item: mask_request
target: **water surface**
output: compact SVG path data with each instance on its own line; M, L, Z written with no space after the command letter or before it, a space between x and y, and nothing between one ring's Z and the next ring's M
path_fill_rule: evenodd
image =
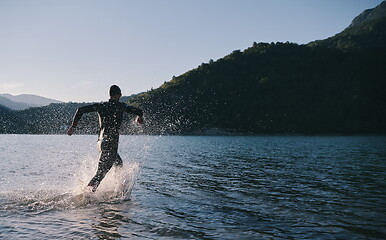
M0 135L1 144L0 149L0 238L7 239L217 239L386 239L386 137L306 137L260 136L256 137L136 136L122 136L119 151L124 161L124 171L113 169L102 183L96 195L83 195L84 187L95 172L98 159L95 136L71 136Z

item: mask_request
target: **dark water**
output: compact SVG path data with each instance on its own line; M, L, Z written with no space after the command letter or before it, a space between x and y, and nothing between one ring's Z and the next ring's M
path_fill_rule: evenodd
M95 136L50 136L0 135L1 142L0 151L0 239L7 239L318 239L386 239L386 137L378 137L193 137L122 136L120 150L125 166L123 172L113 169L97 193L90 196L82 194L84 186L94 173L98 157L95 147Z

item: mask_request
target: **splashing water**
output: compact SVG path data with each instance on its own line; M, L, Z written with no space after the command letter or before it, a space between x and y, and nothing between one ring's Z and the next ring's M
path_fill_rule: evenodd
M139 173L140 168L139 163L134 162L130 164L126 164L122 167L114 167L108 172L106 176L102 181L95 193L89 193L86 187L91 178L92 178L95 171L90 171L88 170L82 173L81 178L77 179L78 183L79 184L75 185L73 191L74 195L85 195L91 198L99 201L114 200L128 200L129 198L136 179Z
M2 210L29 212L34 212L39 213L57 209L70 209L103 202L109 202L124 201L129 199L137 177L140 171L140 164L136 162L131 163L127 163L122 167L113 167L102 181L99 187L95 193L90 193L86 188L89 180L92 178L96 168L95 163L90 165L86 158L78 169L73 178L73 183L59 189L54 183L52 186L45 185L39 189L19 189L0 193L0 199L3 199Z
M133 188L150 145L155 138L141 137L122 137L122 143L121 154L124 158L124 163L122 168L113 167L102 181L99 187L95 193L88 192L86 188L88 183L97 171L98 155L95 149L94 136L75 136L69 142L67 137L57 136L53 142L53 136L39 136L37 142L35 136L19 135L9 136L1 147L3 160L0 164L1 173L0 198L0 210L4 210L8 213L32 212L37 213L51 210L70 209L101 203L125 201L129 199ZM12 150L17 148L17 152Z

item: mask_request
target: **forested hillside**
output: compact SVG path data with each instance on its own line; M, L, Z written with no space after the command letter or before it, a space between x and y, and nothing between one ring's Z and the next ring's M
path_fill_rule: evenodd
M210 128L230 129L245 133L339 133L356 134L385 132L385 86L385 54L381 52L349 52L334 48L314 47L285 43L268 44L260 43L242 52L236 51L220 60L203 65L166 83L159 88L142 95L135 100L136 104L145 108L159 130L187 132L200 131Z
M366 17L354 24L335 36L321 41L316 41L306 45L299 45L291 43L253 43L253 46L243 51L237 51L219 60L201 64L198 68L192 70L165 83L159 88L146 93L131 101L147 110L151 122L149 132L194 133L204 133L208 129L221 129L239 133L322 134L386 134L386 98L384 92L386 88L386 21L385 14L386 2L374 9L367 10Z

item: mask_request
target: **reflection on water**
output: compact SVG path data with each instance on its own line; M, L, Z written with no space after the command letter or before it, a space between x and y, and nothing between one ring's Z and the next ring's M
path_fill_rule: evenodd
M118 227L122 225L125 222L126 218L119 213L121 213L121 209L119 209L111 205L101 205L98 210L98 216L97 223L92 225L96 232L96 236L100 239L114 239L123 237L120 235L118 231Z
M31 238L36 239L272 239L386 239L386 181L386 138L382 137L174 137L122 136L120 153L123 158L126 169L122 172L113 170L96 194L91 196L83 194L83 188L95 172L98 157L93 136L77 136L70 142L63 136L28 136L2 135L0 139L5 143L2 147L0 202L0 238L9 239ZM37 149L33 145L44 146Z

